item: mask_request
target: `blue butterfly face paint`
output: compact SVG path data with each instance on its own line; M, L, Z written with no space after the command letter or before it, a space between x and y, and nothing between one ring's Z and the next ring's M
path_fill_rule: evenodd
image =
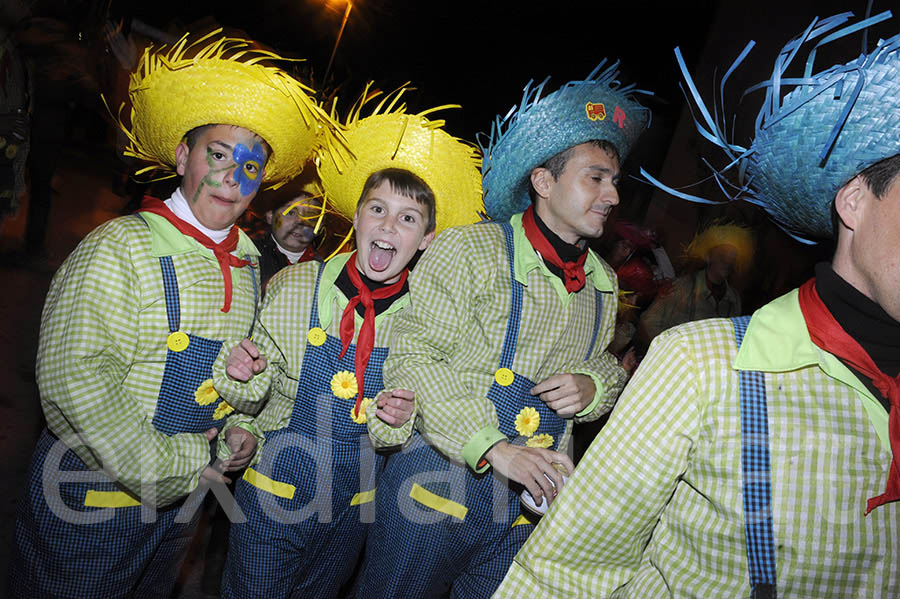
M248 149L246 145L240 143L235 145L233 153L233 159L237 166L233 176L234 180L240 184L240 194L246 196L257 191L262 181L261 174L266 161L266 157L261 144L255 143L252 149Z

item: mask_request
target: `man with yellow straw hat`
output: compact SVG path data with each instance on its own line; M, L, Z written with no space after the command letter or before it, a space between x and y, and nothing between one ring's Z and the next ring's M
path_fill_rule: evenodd
M410 387L383 390L382 370L395 320L409 305L407 278L411 261L430 244L436 232L449 226L475 222L482 208L477 149L454 138L441 129L444 121L430 121L421 114L408 114L400 103L403 88L385 97L369 117L359 118L367 93L351 111L344 134L351 153L331 151L320 156L318 169L328 207L354 222L356 251L337 255L323 264L307 263L286 268L271 278L260 314L260 325L252 343L245 339L226 356L224 347L216 366L216 386L226 399L255 400L268 392L269 399L256 422L266 433L258 462L237 483L236 498L248 521L232 525L222 596L238 599L308 596L335 597L352 574L374 515L374 499L385 456L377 450L403 443L411 434L415 395Z
M180 187L165 202L150 198L138 214L114 219L91 232L70 255L53 279L43 312L37 367L41 399L47 422L33 458L29 486L18 515L10 573L11 597L167 597L195 527L200 481L225 482L222 472L241 469L252 457L256 444L250 423L218 434L233 407L220 399L211 384L212 366L222 340L252 333L259 289L255 247L234 224L264 181L277 184L294 176L314 149L314 139L330 121L309 97L306 89L280 69L262 64L277 55L252 48L246 40L215 37L216 32L188 46L187 36L173 47L146 51L130 81L131 112L128 153L182 176Z
M527 86L521 106L496 125L483 155L483 181L487 213L499 222L456 228L440 236L422 259L410 283L411 306L397 325L384 371L386 384L416 390L418 434L404 451L390 458L379 488L377 519L370 534L358 596L368 597L490 596L533 526L533 518L525 515L518 496L527 489L533 509L545 508L574 466L566 453L574 420L592 420L610 410L627 376L606 347L612 338L617 302L613 270L587 248L587 239L599 237L611 208L616 205L620 163L647 122L648 112L634 100L631 86L619 86L614 65L542 97L545 84Z
M696 269L677 278L668 289L661 292L640 318L640 334L644 348L657 335L664 330L685 322L716 317L731 317L741 315L741 298L735 289L729 285L729 278L734 274L739 277L747 273L754 257L754 235L749 228L736 224L717 224L707 228L696 236L684 250L684 257Z
M251 237L260 252L260 264L261 284L264 291L269 279L280 270L292 264L310 261L322 261L313 243L322 237L322 225L318 222L322 212L323 197L317 183L311 182L296 190L288 197L280 193L283 189L265 194L260 199L268 202L268 209L263 208L265 221L269 226L258 235Z
M552 510L517 556L496 598L520 598L524 589L534 596L584 598L841 598L900 597L900 259L900 35L879 41L876 48L824 69L814 67L815 57L833 41L885 19L889 13L855 21L846 13L814 20L779 52L770 78L755 88L765 90L752 144L746 148L728 140L735 121L717 100L714 111L706 109L679 55L682 70L703 115L702 133L730 155L738 176L736 196L760 205L785 229L808 240L837 236L834 261L817 265L814 278L748 316L709 319L683 324L660 334Z

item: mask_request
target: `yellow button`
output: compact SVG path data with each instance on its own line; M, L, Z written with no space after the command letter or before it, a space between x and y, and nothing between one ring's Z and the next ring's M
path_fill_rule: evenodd
M326 340L326 334L324 330L318 327L314 327L308 331L308 339L309 343L315 346L320 346L324 344Z
M189 343L189 338L187 334L181 331L177 331L170 334L167 339L167 345L170 350L176 352L182 351L188 347Z
M495 373L495 380L499 385L503 386L507 386L511 385L514 381L515 375L510 369L506 368L499 368Z

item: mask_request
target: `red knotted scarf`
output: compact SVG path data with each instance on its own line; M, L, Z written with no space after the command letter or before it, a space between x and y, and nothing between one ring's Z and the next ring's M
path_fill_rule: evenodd
M563 271L565 288L569 292L577 292L585 286L585 275L584 266L587 255L587 249L574 261L563 261L554 248L537 226L534 216L534 206L532 205L523 213L522 223L527 238L532 245L541 255L544 259Z
M232 279L230 266L239 267L250 265L249 261L238 258L230 253L236 249L239 237L239 230L237 226L233 225L227 237L220 243L215 243L200 230L179 218L164 202L156 198L146 196L138 212L150 212L166 218L179 232L194 239L205 247L212 250L220 266L223 275L225 291L224 305L221 311L227 313L230 309L232 294Z
M358 395L353 413L358 416L364 392L364 373L374 345L374 323L375 319L374 300L388 298L399 292L405 283L408 275L408 269L404 268L397 282L378 289L372 292L362 280L356 266L357 253L355 251L346 264L346 271L358 294L350 299L343 312L340 324L340 336L343 347L339 357L343 357L348 349L353 337L355 326L354 312L357 305L361 303L364 308L363 322L357 340L354 364L358 388Z
M889 400L891 408L889 416L889 438L893 456L885 492L881 495L868 499L866 514L875 508L889 502L900 500L900 464L897 459L900 455L900 377L891 377L881 371L863 347L843 329L819 297L814 283L815 279L811 279L799 288L799 302L811 338L815 345L836 356L870 379L878 390Z

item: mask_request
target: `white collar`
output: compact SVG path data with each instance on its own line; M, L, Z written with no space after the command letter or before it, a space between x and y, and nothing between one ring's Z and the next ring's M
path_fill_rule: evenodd
M231 231L231 227L221 230L213 230L208 228L201 224L192 211L179 186L174 192L171 197L164 202L178 218L198 229L215 243L222 243Z

